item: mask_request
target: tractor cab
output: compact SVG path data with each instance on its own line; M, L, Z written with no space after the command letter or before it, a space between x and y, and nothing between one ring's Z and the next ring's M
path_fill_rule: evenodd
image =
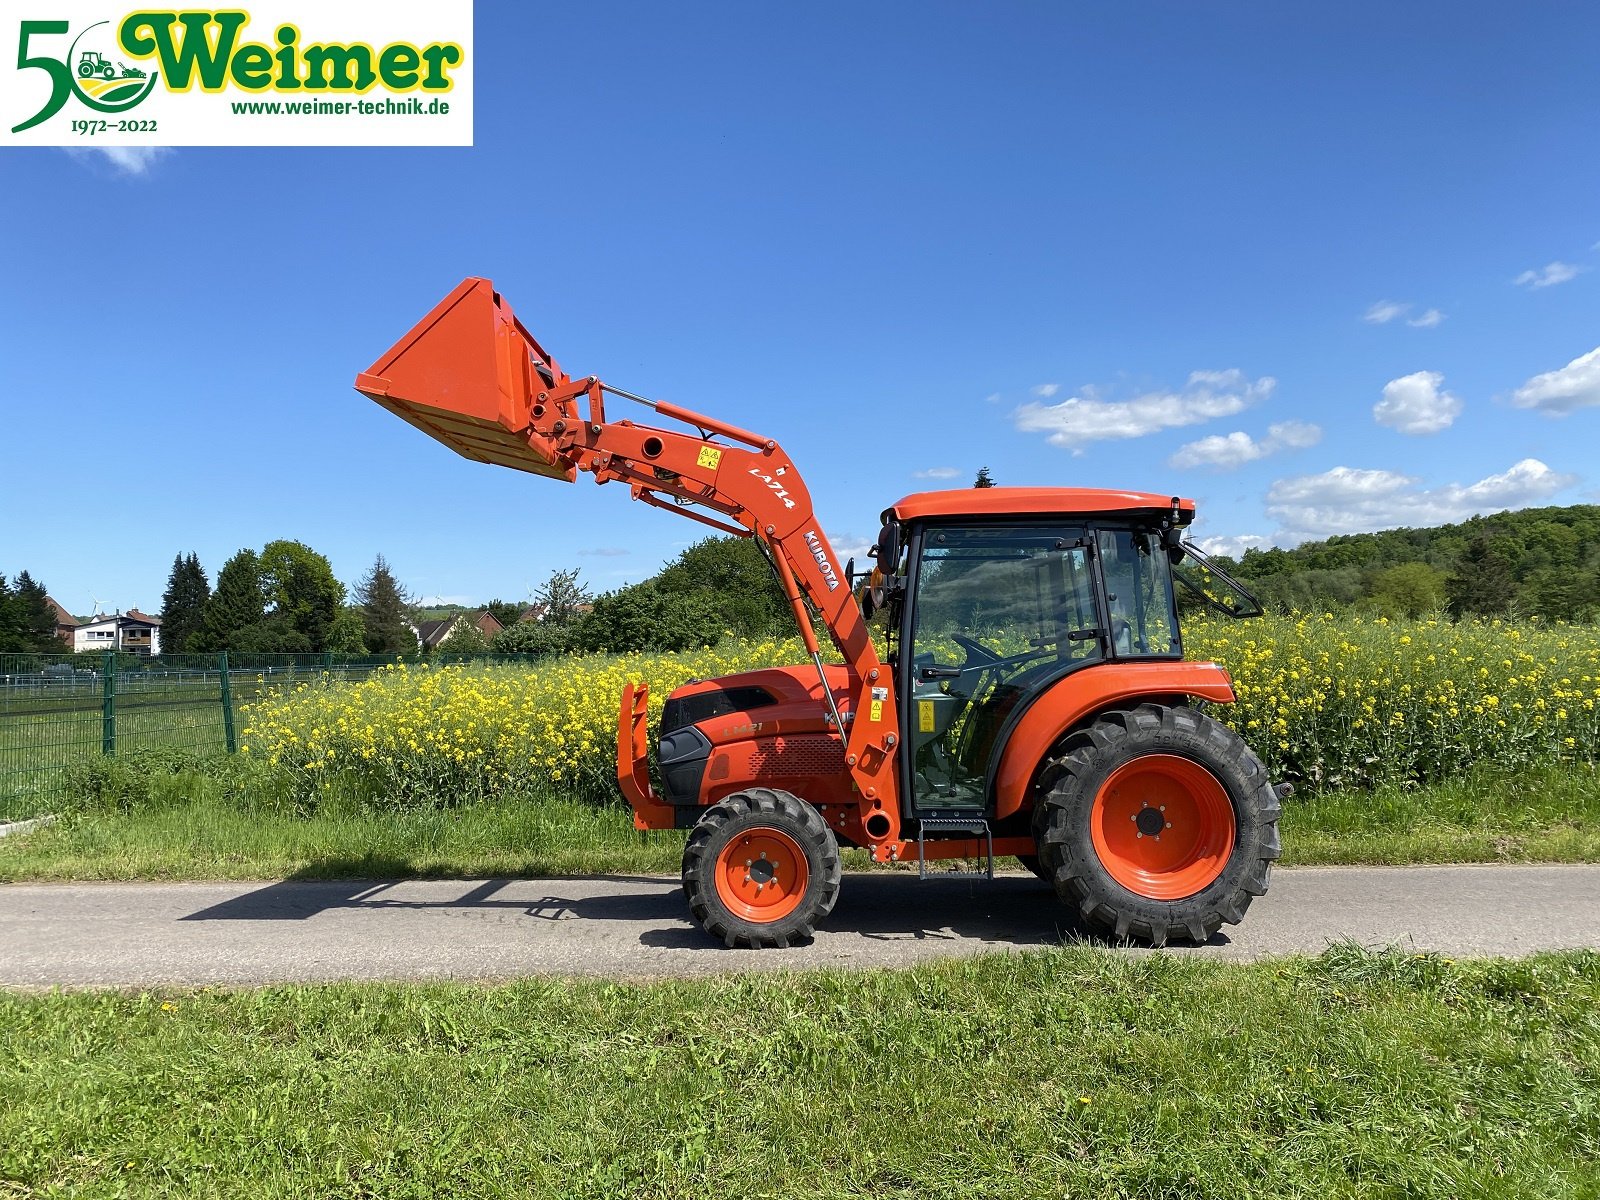
M1254 599L1218 571L1203 579L1176 566L1188 553L1180 538L1195 513L1192 502L1155 495L1075 489L996 488L911 495L887 511L875 554L887 581L887 622L907 749L901 764L904 816L935 822L992 812L995 773L1011 732L1031 707L1064 680L1088 667L1183 658L1178 596L1208 589L1210 606L1246 616Z

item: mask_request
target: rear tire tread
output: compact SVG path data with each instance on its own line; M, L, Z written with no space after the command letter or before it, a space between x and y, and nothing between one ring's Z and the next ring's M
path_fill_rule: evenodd
M1132 709L1108 712L1060 740L1037 772L1033 828L1040 863L1048 872L1061 900L1078 911L1083 921L1121 941L1132 937L1158 947L1175 938L1204 943L1225 924L1238 924L1254 897L1266 894L1272 864L1282 853L1277 826L1282 803L1258 757L1234 731L1189 707L1147 703ZM1235 846L1220 876L1193 895L1169 901L1132 893L1112 879L1093 850L1089 830L1094 797L1111 770L1145 753L1179 754L1195 760L1214 774L1232 801L1236 823Z

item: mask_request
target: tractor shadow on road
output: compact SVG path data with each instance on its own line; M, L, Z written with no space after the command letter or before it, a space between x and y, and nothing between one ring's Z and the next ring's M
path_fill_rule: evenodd
M1105 946L1120 944L1114 939L1082 926L1072 911L1059 903L1051 887L1031 876L999 876L992 880L919 880L902 872L846 874L836 907L816 933L819 942L856 937L879 942L973 942L1000 947L1055 946L1065 943ZM646 946L711 954L732 953L711 940L688 920L680 897L674 894L676 921L669 927L644 931L639 940ZM1205 944L1214 947L1228 944L1228 936L1218 933Z
M595 875L580 880L536 879L439 880L435 879L350 879L338 880L290 878L229 899L181 918L185 921L299 921L337 910L431 910L446 915L504 916L547 920L593 919L659 922L683 915L683 899L676 888L665 891L659 878L618 875ZM565 882L639 884L638 893L575 897L547 894L551 886Z
M493 923L589 921L630 923L640 927L637 940L644 947L709 955L730 953L692 924L678 883L653 876L604 875L575 878L463 880L292 878L249 891L183 917L182 921L304 921L326 913L404 910ZM1000 947L1059 945L1064 942L1112 945L1112 940L1084 929L1047 886L1030 876L1001 876L992 880L914 879L904 872L846 874L838 904L817 935L820 941L855 938L879 942L973 942ZM1225 945L1228 939L1219 933L1208 944Z

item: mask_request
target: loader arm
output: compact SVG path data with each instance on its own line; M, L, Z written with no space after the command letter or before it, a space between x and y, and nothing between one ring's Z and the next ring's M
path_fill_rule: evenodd
M776 441L663 401L653 401L605 384L594 376L570 378L533 339L489 281L470 277L355 381L357 390L468 458L572 482L584 471L599 483L624 482L633 499L682 514L726 533L755 538L767 548L819 678L819 699L845 743L846 763L861 793L888 817L882 841L898 838L899 817L892 763L898 728L892 674L882 664L833 548L817 520L803 475ZM842 715L827 681L807 605L818 611L847 668L850 703ZM607 395L644 405L677 429L608 418L606 411Z

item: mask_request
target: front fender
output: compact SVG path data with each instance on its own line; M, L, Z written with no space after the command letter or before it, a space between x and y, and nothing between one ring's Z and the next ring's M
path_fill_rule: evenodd
M1208 662L1114 662L1071 673L1035 697L1015 724L1002 751L993 786L995 821L1017 814L1027 802L1029 789L1042 758L1066 733L1101 711L1134 702L1180 700L1186 697L1197 697L1220 703L1233 703L1235 695L1229 674L1219 665Z

